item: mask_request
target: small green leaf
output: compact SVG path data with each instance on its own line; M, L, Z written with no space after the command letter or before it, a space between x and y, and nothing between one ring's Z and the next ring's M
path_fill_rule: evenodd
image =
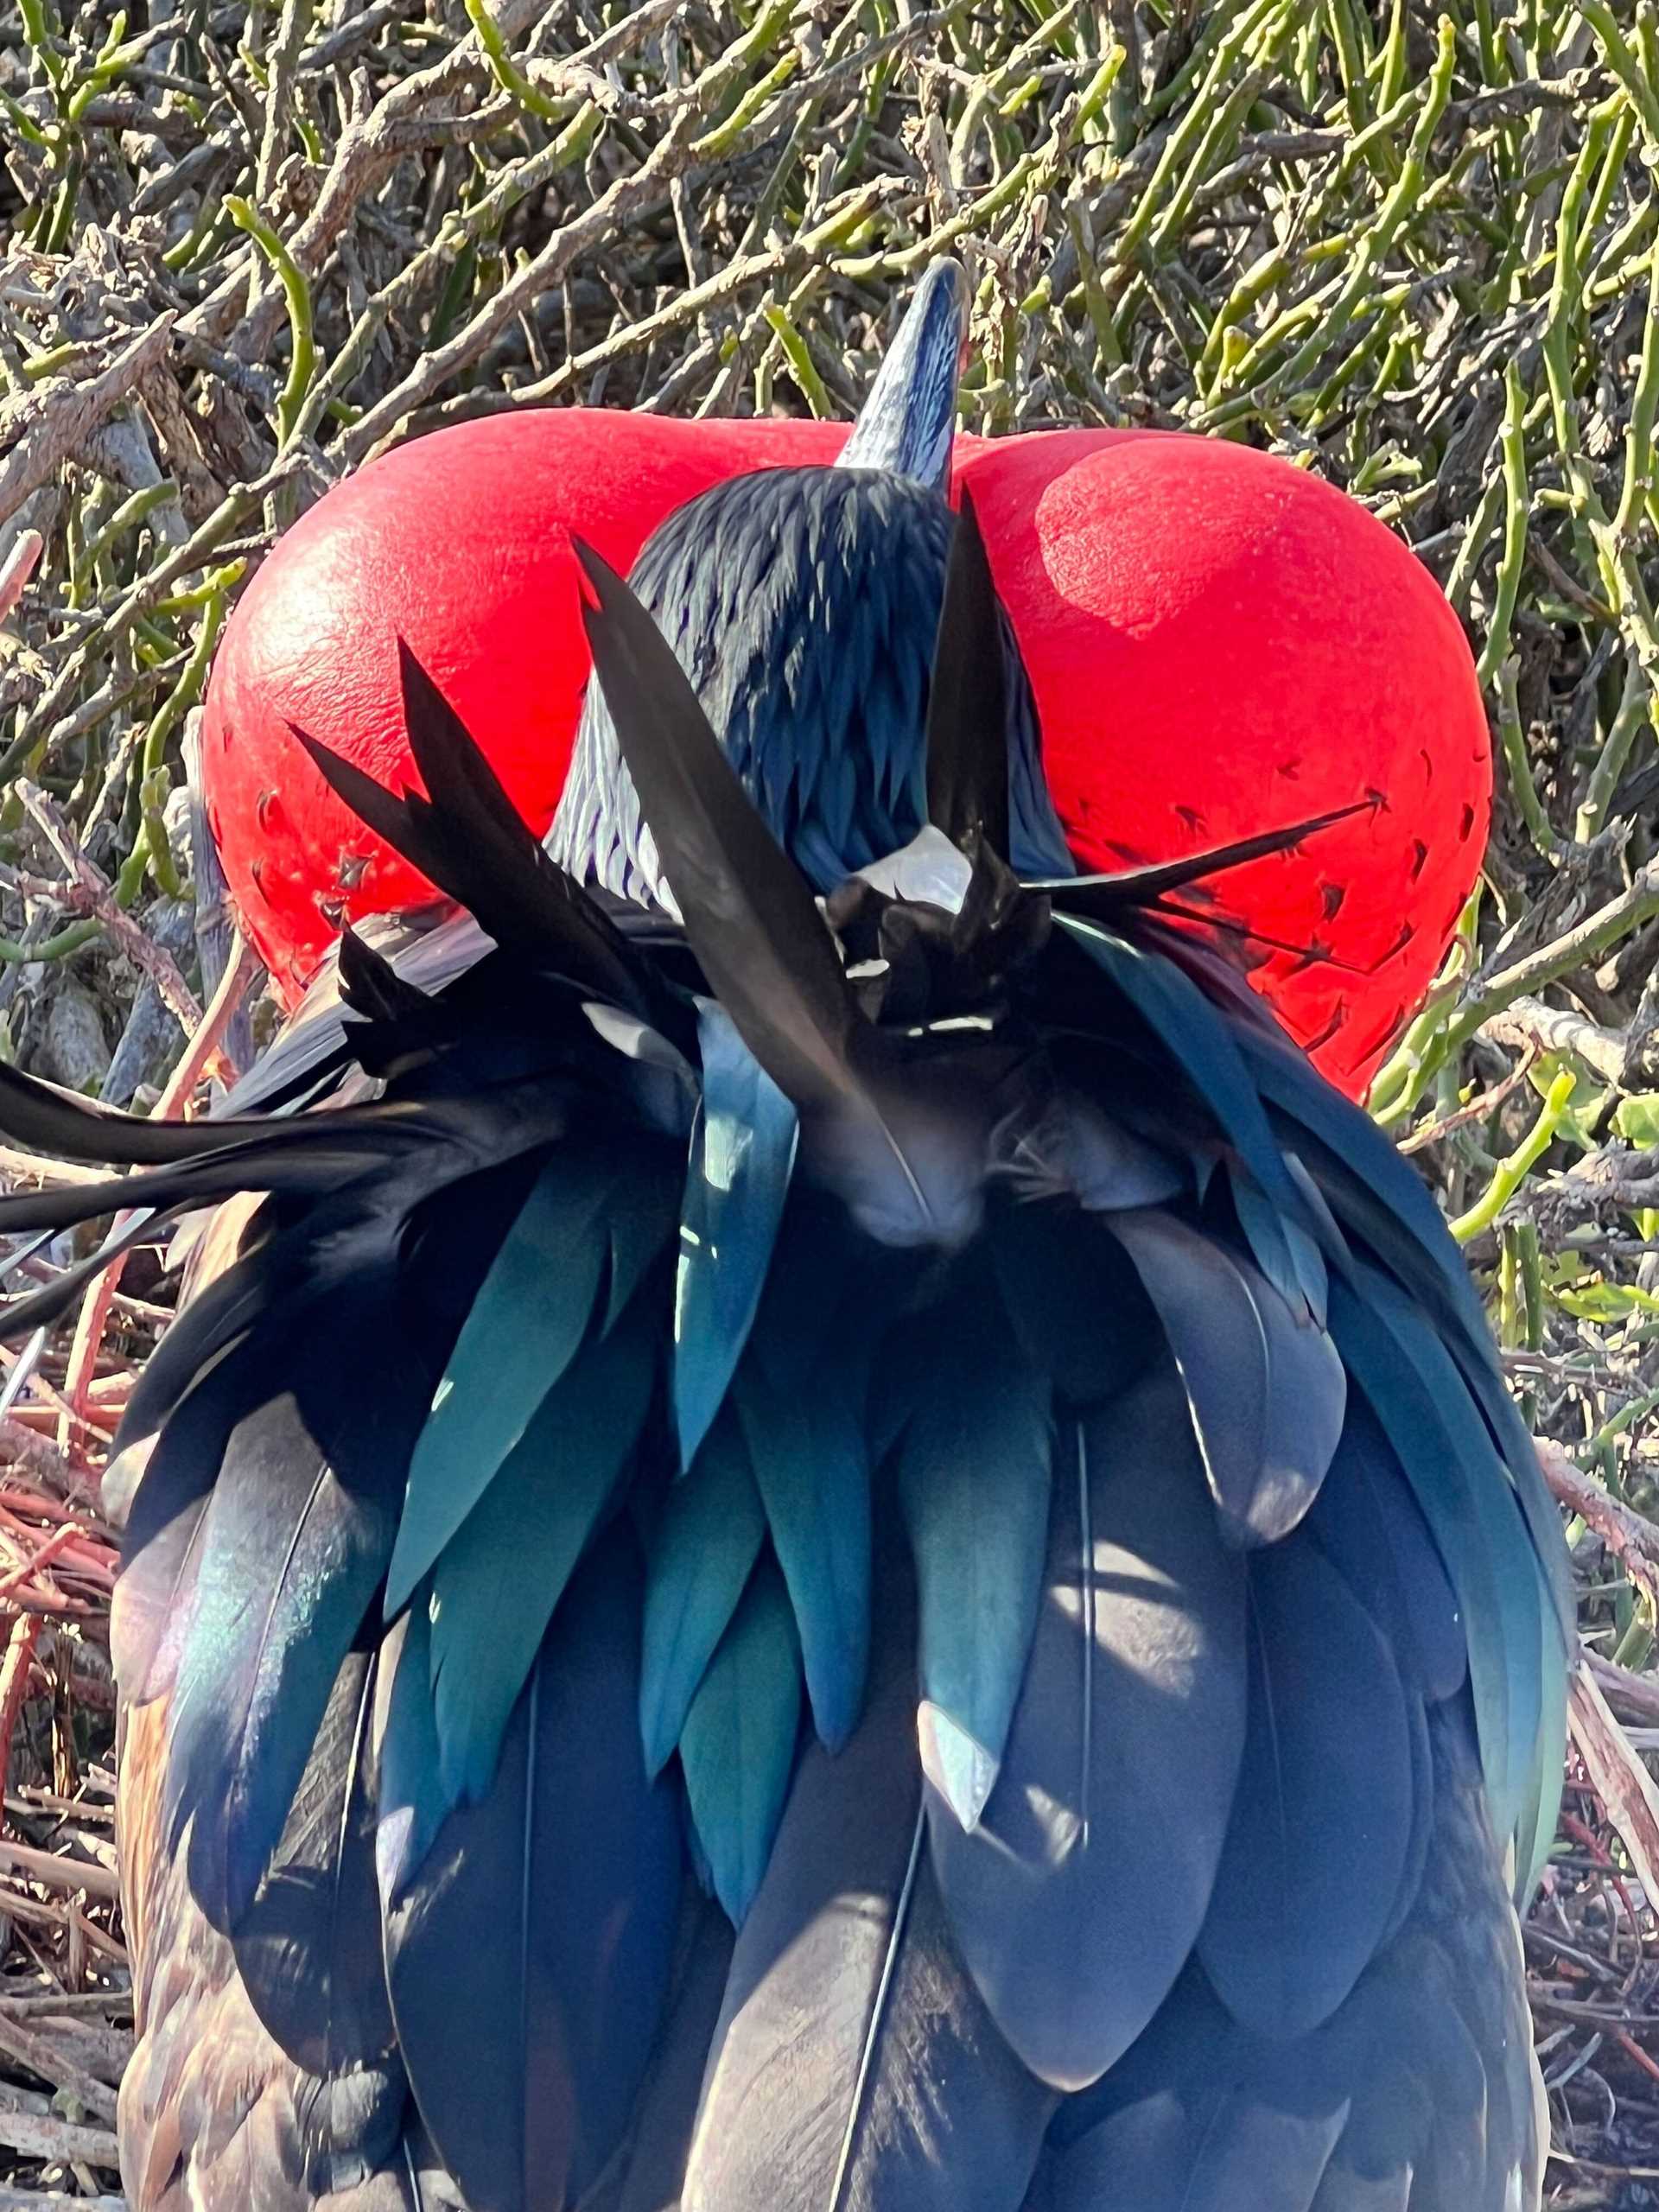
M1659 1093L1644 1093L1628 1096L1620 1101L1613 1115L1611 1125L1614 1132L1635 1146L1644 1147L1659 1144Z

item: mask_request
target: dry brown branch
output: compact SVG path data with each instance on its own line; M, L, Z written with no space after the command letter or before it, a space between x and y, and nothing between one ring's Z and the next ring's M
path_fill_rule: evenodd
M65 2044L96 2077L118 2088L136 2039L130 2029L112 2025L106 2016L111 2008L106 1996L100 2012L86 2007L77 2012L60 2004L56 2009L46 2003L34 2017L42 2030ZM81 1805L73 1810L83 1821L87 1808Z
M1547 1440L1538 1442L1537 1449L1551 1492L1571 1512L1578 1516L1604 1540L1632 1576L1655 1597L1659 1599L1659 1529L1611 1495L1603 1484L1575 1465L1560 1446Z
M105 1179L104 1171L72 1162L55 1160L0 1143L0 1176L9 1186L26 1183L45 1187L90 1183Z
M1638 1756L1630 1745L1592 1675L1582 1669L1574 1674L1569 1688L1569 1722L1572 1738L1609 1816L1624 1844L1648 1899L1659 1901L1659 1792Z
M119 1890L118 1875L105 1867L31 1848L0 1836L0 1866L9 1867L47 1888L72 1892L83 1891L89 1896L113 1902L118 1900ZM0 1910L3 1910L3 1892L0 1892Z
M20 778L16 788L23 804L71 876L71 882L58 892L66 906L97 918L140 970L155 982L161 996L188 1038L202 1027L202 1011L170 953L156 944L118 904L109 881L85 855L58 807L38 786ZM226 1080L234 1080L235 1071L226 1069Z
M1616 1083L1623 1078L1627 1042L1622 1033L1592 1021L1570 1010L1549 1007L1534 997L1523 996L1510 1002L1481 1026L1480 1035L1491 1042L1537 1051L1573 1053L1605 1080Z
M116 2138L112 2133L81 2126L54 2118L0 2111L0 2145L30 2158L60 2163L80 2159L111 2173L119 2171ZM39 2196L25 2200L33 2206L41 2203Z
M1420 1152L1455 1135L1459 1130L1490 1117L1524 1080L1539 1057L1536 1043L1528 1042L1523 1049L1522 1057L1510 1071L1488 1090L1434 1122L1424 1125L1400 1141L1398 1150L1406 1154Z
M0 1777L9 1772L13 1737L29 1686L29 1678L39 1633L39 1620L32 1614L15 1614L7 1624L3 1653L0 1653Z
M32 1995L0 1997L0 2013L23 2019L59 2018L130 2018L131 2015L131 1992L116 1986L72 1994L50 1992ZM85 1817L101 1809L94 1806L77 1805L74 1808Z
M57 2089L71 2092L88 2113L113 2126L116 2118L115 2094L68 2056L42 2030L24 2027L18 2019L0 2011L0 2049Z
M54 2190L20 2190L0 2184L0 2212L129 2212L127 2201L124 2196L108 2195L68 2195Z
M50 480L66 462L79 455L92 435L165 356L174 318L168 314L129 343L117 348L98 375L83 380L55 376L35 385L22 398L7 403L0 414L0 524L8 520L33 493Z
M15 1468L50 1486L61 1496L67 1497L86 1487L84 1478L62 1454L10 1417L0 1417L0 1469Z

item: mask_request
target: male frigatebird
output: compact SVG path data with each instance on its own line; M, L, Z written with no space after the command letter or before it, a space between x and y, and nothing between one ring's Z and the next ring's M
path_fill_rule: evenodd
M143 1372L118 1437L112 1488L130 1501L112 1638L126 1719L121 1825L140 2041L121 2098L124 2178L136 2209L522 2212L1527 2212L1539 2202L1546 2129L1515 1916L1554 1829L1568 1626L1560 1533L1459 1254L1410 1166L1313 1071L1221 957L1157 911L1194 868L1021 880L1018 692L971 510L955 525L925 723L849 817L914 833L830 882L786 804L746 789L651 615L595 557L588 621L617 766L638 804L613 817L654 909L591 893L536 842L436 688L406 658L405 713L424 792L395 795L314 747L340 795L474 919L473 962L429 991L348 935L343 1028L267 1080L267 1111L166 1127L92 1108L0 1065L0 1126L17 1142L139 1172L0 1202L0 1231L256 1200ZM12 1335L64 1311L83 1269L7 1311Z
M1322 957L1268 950L1252 980L1325 1072L1356 1095L1435 973L1478 874L1491 796L1491 740L1468 640L1428 570L1355 499L1272 454L1192 432L1059 428L956 441L951 480L971 492L1042 720L1044 776L1079 865L1106 868L1185 855L1294 815L1312 816L1375 792L1380 803L1306 849L1228 875L1217 892L1231 917ZM289 1008L333 946L341 922L430 909L432 887L358 823L291 747L294 721L384 782L410 774L397 671L399 635L432 671L538 834L561 798L590 673L571 531L627 572L652 530L675 509L740 472L834 461L849 433L841 423L678 417L564 407L495 414L410 441L337 486L282 537L237 601L205 695L202 793L239 918ZM932 633L928 610L915 603L912 664L924 667Z

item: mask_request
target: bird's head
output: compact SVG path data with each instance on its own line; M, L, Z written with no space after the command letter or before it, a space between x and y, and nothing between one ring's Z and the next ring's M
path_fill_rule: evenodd
M970 300L966 274L956 260L944 257L931 264L912 298L893 345L886 355L837 466L887 471L942 492L947 484L956 424L957 391L966 357Z
M968 282L957 262L938 259L924 276L838 464L754 470L709 487L666 517L632 563L630 588L662 626L747 791L820 894L905 841L926 822L922 727L935 622L952 537L948 488L957 385L968 326ZM589 685L569 775L548 841L550 853L578 880L627 899L674 910L678 903L619 746L604 682ZM1008 680L1001 690L1013 820L999 849L1025 868L1060 874L1072 863L1042 770L1037 709L1006 618L993 599L990 619L1002 632Z

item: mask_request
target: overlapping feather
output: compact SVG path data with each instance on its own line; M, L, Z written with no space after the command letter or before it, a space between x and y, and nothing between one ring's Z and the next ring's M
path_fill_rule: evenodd
M843 1952L855 2077L827 2083L838 2149L810 2148L837 2207L864 2172L923 2173L906 2098L963 2094L971 2054L995 2037L996 2095L976 2119L991 2171L1030 2177L1052 2099L1099 2081L1203 1970L1233 2025L1269 2040L1318 2034L1410 1922L1451 1785L1440 1741L1467 1688L1494 1825L1529 1866L1551 1825L1564 1669L1560 1542L1460 1260L1411 1170L1295 1056L1202 944L1146 919L1172 884L1016 886L997 852L1009 820L994 597L970 514L946 589L926 778L932 829L830 907L891 949L906 974L861 974L725 764L686 679L620 582L588 557L597 670L684 924L683 942L618 929L545 859L439 695L407 661L404 691L423 795L393 796L322 759L334 785L489 932L433 996L365 946L341 961L350 1020L292 1062L273 1096L350 1064L356 1095L336 1107L161 1132L0 1072L0 1122L30 1142L138 1171L106 1185L0 1201L0 1230L270 1192L245 1255L180 1324L136 1395L123 1447L139 1468L116 1645L129 1695L168 1698L168 1830L275 2034L324 2070L407 2064L425 2127L480 2206L582 2190L620 2143L663 2003L685 1859L741 1927L738 1977L779 1970L791 1914L817 1959L845 1870L812 1864L813 1833L858 1844L858 1822L804 1816L880 1736L880 1791L912 1824L874 1839L888 1933ZM687 2202L726 2183L716 2092L755 2060L728 1988ZM448 2059L459 2043L507 2089L505 2125L486 2128ZM1297 2139L1316 2181L1342 2126L1321 2107ZM385 1981L361 1926L372 1844L385 1936ZM914 1576L904 1656L881 1606ZM864 1718L872 1640L884 1654L876 1720ZM927 2064L911 2043L950 2014Z

